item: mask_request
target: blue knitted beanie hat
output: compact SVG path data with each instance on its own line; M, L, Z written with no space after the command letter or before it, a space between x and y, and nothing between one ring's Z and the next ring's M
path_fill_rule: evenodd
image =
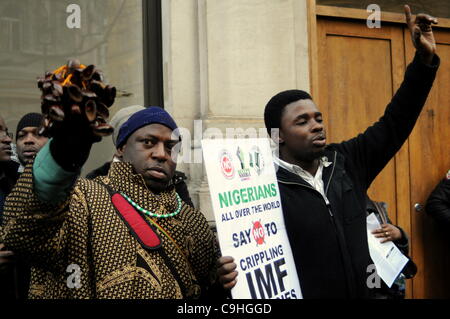
M153 106L137 112L130 117L121 127L118 134L116 146L121 147L134 132L142 127L152 124L160 124L165 126L173 130L178 128L174 120L167 111L159 107Z

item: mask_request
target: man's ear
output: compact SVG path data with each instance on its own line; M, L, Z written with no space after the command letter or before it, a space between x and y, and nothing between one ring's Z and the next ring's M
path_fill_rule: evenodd
M284 144L283 131L282 133L281 129L272 129L271 136L270 136L273 141L276 145L280 145Z
M125 144L120 147L116 149L116 156L122 160L123 160L124 152L125 152L126 144Z
M278 140L278 144L280 145L284 144L284 140L283 133L280 128L279 133Z

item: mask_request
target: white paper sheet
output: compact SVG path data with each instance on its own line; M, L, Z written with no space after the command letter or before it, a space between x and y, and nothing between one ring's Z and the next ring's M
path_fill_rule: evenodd
M382 227L380 224L374 213L372 213L367 218L367 226L368 240L370 255L375 265L378 274L382 280L386 283L388 287L391 287L393 283L407 263L408 262L408 258L402 254L392 241L381 243L382 238L376 238L371 232Z

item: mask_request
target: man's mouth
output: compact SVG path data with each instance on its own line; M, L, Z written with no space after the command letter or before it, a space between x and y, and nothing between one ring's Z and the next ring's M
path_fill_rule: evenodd
M6 153L6 154L11 155L13 154L11 146L7 146L3 148L0 150Z
M28 147L23 148L21 152L24 157L32 157L36 155L38 151L38 149L34 147L30 146L26 146Z
M313 145L318 147L322 147L326 145L326 138L324 134L321 134L312 139L314 140L312 142Z
M24 151L23 154L25 157L31 157L35 156L37 152L35 151Z
M165 179L169 176L168 175L165 171L165 170L160 167L154 167L147 169L147 170L151 176L157 179Z

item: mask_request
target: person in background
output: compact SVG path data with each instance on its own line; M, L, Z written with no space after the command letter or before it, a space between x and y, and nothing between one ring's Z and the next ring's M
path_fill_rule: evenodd
M10 174L16 173L16 177L11 179L9 189L11 189L26 164L34 159L35 156L48 140L48 138L39 134L39 130L43 120L43 115L39 113L28 113L21 118L17 126L16 133L16 147L17 157L21 165L16 169L17 165L10 163L8 165L13 166L8 169ZM8 258L0 258L0 264L3 264L3 271L4 279L0 287L3 292L8 291L8 299L18 299L22 300L26 298L28 292L30 277L30 267L22 256L15 255L12 251L7 251ZM3 244L0 244L0 248L6 249ZM9 147L6 148L9 153Z
M3 230L1 224L3 217L3 211L6 198L12 190L17 180L19 164L11 160L12 152L12 144L13 134L9 132L4 120L0 115L0 300L9 300L18 298L18 292L14 289L16 276L15 269L15 260L13 252L7 249L1 239Z
M23 171L24 166L33 159L39 151L48 141L48 137L39 134L39 130L42 124L43 119L43 115L39 113L29 113L22 117L17 126L16 135L16 149L17 155L21 165L19 172Z
M450 169L446 175L444 179L439 183L431 193L427 200L425 208L427 214L433 218L444 227L447 229L450 229Z
M372 234L377 238L379 238L381 243L389 242L390 241L394 243L405 256L407 256L409 260L408 262L393 284L390 288L381 280L381 287L377 288L373 293L373 297L376 299L404 299L406 292L406 279L412 279L418 270L412 259L408 257L409 248L409 240L407 235L401 227L393 225L388 215L387 206L386 202L380 202L372 201L367 195L367 208L366 206L367 216L374 213L382 228L372 231Z
M11 142L12 144L13 133L9 132L4 120L0 115L0 223L1 223L3 208L5 200L7 196L10 192L14 186L18 177L18 171L19 165L15 162L10 159L13 154L12 147Z
M118 134L121 126L128 120L130 116L137 112L146 109L142 106L138 105L133 105L121 109L117 111L110 121L110 125L115 129L112 135L111 135L114 146L116 147L116 143ZM91 180L99 176L106 176L110 168L112 162L119 161L117 154L117 149L116 152L113 156L112 160L105 163L101 166L93 170L86 175L86 178Z

